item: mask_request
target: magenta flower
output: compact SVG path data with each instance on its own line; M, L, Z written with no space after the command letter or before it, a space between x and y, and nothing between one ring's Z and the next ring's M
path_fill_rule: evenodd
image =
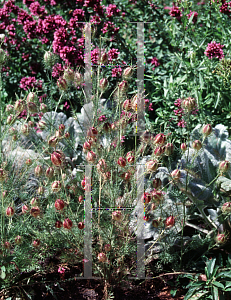
M107 119L105 115L103 115L99 117L98 120L98 121L102 122L106 120Z
M97 15L93 15L95 16L91 16L90 22L96 25L99 25L101 22L101 18Z
M112 69L112 77L121 77L122 73L122 68L120 67L116 68L118 67L116 67Z
M170 15L171 16L175 18L179 21L181 21L182 14L179 8L175 6L174 6L172 7L171 8L169 13Z
M64 107L67 111L70 107L71 106L67 104L69 103L65 102Z
M160 64L157 58L155 57L154 56L151 60L151 64L156 66L151 69L154 70L156 69L154 68L160 65Z
M64 69L61 64L58 63L54 65L52 69L52 77L57 78L61 77L63 75Z
M95 48L95 49L91 51L91 61L93 65L97 65L99 60L99 55L100 51L99 48Z
M24 61L28 60L28 59L30 56L30 54L28 54L22 53L22 57Z
M43 84L42 80L38 80L38 82L35 77L23 77L20 82L20 88L25 89L23 90L28 90L34 88L39 89L37 90L42 90L42 82Z
M231 9L230 11L231 3L231 2L227 3L225 3L227 2L223 3L220 7L219 11L224 14L229 15L231 14Z
M39 2L38 1L31 3L31 4L29 8L29 11L30 9L32 15L36 15L42 17L40 16L45 16L47 13L46 9L45 11L45 6L40 6Z
M107 54L108 54L108 60L111 61L117 59L119 54L121 53L117 51L119 50L117 49L113 48L109 50Z
M150 103L148 109L148 111L153 111L152 104L153 103Z
M63 268L59 267L58 272L62 274L65 273L65 268Z
M209 43L207 47L205 52L203 53L210 59L211 59L215 57L215 58L219 58L220 61L223 57L224 59L224 54L222 48L225 46L218 43L217 44L214 40L214 42Z
M108 8L107 6L106 9L107 15L105 15L109 18L113 16L119 16L119 14L121 10L117 8L115 4L109 4Z
M24 110L19 114L18 119L22 119L20 118L26 119L27 117L27 110Z

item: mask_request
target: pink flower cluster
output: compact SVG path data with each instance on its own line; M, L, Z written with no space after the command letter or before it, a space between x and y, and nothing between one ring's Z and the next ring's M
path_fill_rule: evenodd
M67 111L70 107L70 105L68 105L68 102L65 102L64 107Z
M28 90L34 88L39 89L37 90L42 90L42 82L43 84L42 80L38 80L38 82L35 77L23 77L20 82L20 88L25 89L23 90Z
M91 16L91 20L90 18L91 23L96 24L94 25L99 25L101 22L101 18L97 15Z
M54 65L52 69L52 77L57 78L61 77L63 75L64 71L64 69L61 64L58 63Z
M220 12L229 16L231 13L231 8L230 10L231 6L231 2L226 2L221 5L219 10Z
M154 68L160 65L160 64L157 58L155 57L152 58L150 63L153 65L154 65L156 66L151 69L154 70L156 69Z
M19 8L19 7L14 5L15 1L16 0L10 0L8 1L4 4L3 9L7 12L11 13L11 12L15 14L18 14Z
M107 119L105 115L101 115L98 119L99 122L103 122Z
M93 65L97 65L99 61L99 56L100 52L99 48L95 48L95 49L91 51L91 61Z
M58 54L65 64L71 66L76 65L80 66L85 64L83 55L84 49L84 37L77 37L76 29L81 29L85 24L77 23L86 21L86 14L90 16L91 23L97 24L101 24L101 17L105 17L109 19L103 23L101 29L103 33L108 33L112 41L119 28L112 21L111 17L124 15L115 3L107 6L101 6L101 0L76 0L77 7L73 12L69 22L64 19L61 15L50 14L49 16L45 6L54 5L63 1L59 0L47 0L41 1L37 0L23 0L23 4L27 6L27 11L14 4L16 0L5 0L2 8L0 8L0 30L6 30L7 34L4 42L14 45L16 50L20 49L24 42L28 42L28 39L38 39L44 44L48 44L52 43L54 53ZM38 89L42 89L41 83L37 82L35 77L23 77L20 82L20 88L26 90L34 86ZM118 59L119 54L118 49L113 48L108 51L108 63ZM53 68L52 76L58 78L63 75L63 67L57 63ZM30 66L31 74L36 74L40 66L36 63L31 62ZM112 72L115 77L121 76L122 70L120 67L113 70ZM22 36L17 37L18 25L21 25L25 34ZM98 55L96 48L92 53L92 62L95 63ZM27 61L30 54L24 52L21 57ZM12 18L11 12L15 14L15 18ZM42 6L43 2L47 5Z
M105 15L109 18L115 16L119 16L119 15L121 11L121 10L117 8L115 4L110 4L108 5L110 6L106 7L106 11L107 15Z
M71 34L68 34L67 29L63 28L65 27L60 27L59 29L55 31L54 36L53 47L54 53L58 53L63 60L67 64L73 65L74 64L83 64L83 51L82 49L78 49L74 46L75 42L74 40L70 41Z
M15 32L15 28L14 24L13 24L6 26L6 31L8 31L9 36L13 37L17 34Z
M181 21L182 14L179 8L175 6L174 6L172 7L171 8L169 13L170 15L171 16L175 18L179 21Z
M112 77L117 77L117 78L121 77L122 73L122 68L120 67L116 67L112 69Z
M153 103L149 103L149 99L144 99L145 104L149 104L148 111L153 111L152 104Z
M81 9L75 9L73 12L73 18L70 19L69 23L69 27L70 29L83 27L84 25L77 22L81 22L84 21L85 12Z
M29 10L30 10L32 15L35 15L41 17L39 18L44 17L47 15L47 11L45 10L45 6L40 6L39 2L37 1L30 4L32 5L29 6Z
M113 48L109 50L107 54L108 54L108 61L111 62L112 60L116 60L117 59L119 54L121 53L117 51L119 50L117 49Z
M206 56L210 59L215 58L219 58L220 61L223 57L224 59L224 54L222 48L225 46L220 44L221 43L217 43L214 41L210 43L209 43L204 53L205 53Z

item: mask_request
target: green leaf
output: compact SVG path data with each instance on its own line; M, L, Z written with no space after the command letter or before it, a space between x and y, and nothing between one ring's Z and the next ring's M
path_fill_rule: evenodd
M209 279L211 276L213 272L216 260L216 258L212 258L214 259L209 260L207 264L207 272L208 274L207 278Z
M228 254L227 265L227 267L231 267L231 254Z
M211 283L218 288L224 289L225 288L223 284L217 281L215 281Z
M231 271L222 271L224 272L220 272L216 277L217 278L222 278L226 277L227 278L231 278Z
M219 300L218 292L218 288L217 287L213 287L213 299L215 300Z
M172 290L170 292L171 296L175 297L176 293L177 293L177 289Z
M216 277L215 276L220 266L216 266L213 271L212 274L211 278L212 277Z
M208 270L206 266L205 268L205 274L207 278L209 277Z
M198 48L199 50L201 48L206 40L206 37L201 43Z
M6 270L5 266L2 266L1 269L1 273L0 277L4 280L6 277Z
M186 74L181 78L180 79L178 83L179 85L183 83L187 78L187 74Z
M195 292L199 290L199 289L197 286L196 288L194 287L195 288L190 288L186 294L184 298L184 300L190 300L190 299L195 293Z
M204 81L202 76L200 72L199 74L199 78L200 86L202 89L204 86Z
M188 24L189 26L191 24L194 16L194 13L193 13L190 18ZM197 46L197 45L196 44L196 46Z
M220 99L220 92L219 93L218 91L217 100L214 107L216 109Z

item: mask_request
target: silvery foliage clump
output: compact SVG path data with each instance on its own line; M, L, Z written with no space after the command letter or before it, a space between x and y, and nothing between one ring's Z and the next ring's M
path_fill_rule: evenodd
M144 225L141 238L148 240L146 243L146 249L152 247L152 253L163 251L167 242L170 245L176 245L177 241L177 237L182 228L181 222L183 219L183 207L182 200L187 198L190 200L192 208L186 208L186 217L187 225L190 226L190 220L203 217L200 212L204 212L207 217L209 222L214 226L212 230L216 229L223 230L223 224L224 220L222 217L220 207L226 200L222 196L218 198L214 196L214 191L220 187L227 192L231 191L231 169L216 180L214 180L218 173L218 167L220 162L226 160L231 161L231 142L228 138L228 132L225 126L219 124L213 129L211 134L204 139L202 148L198 152L191 147L194 140L203 140L202 130L202 125L199 125L191 132L189 148L187 150L176 164L177 168L181 171L181 179L173 184L167 185L171 179L170 173L174 170L169 170L164 167L159 167L156 172L152 174L151 178L144 176L144 185L147 186L149 179L160 178L164 187L168 187L165 195L164 200L154 211L149 211L149 207L146 208L151 217L149 222L145 222ZM161 235L162 228L156 228L152 226L152 220L160 218L164 219L170 215L177 216L175 226L166 230L165 235ZM138 233L137 228L139 214L144 211L142 202L136 200L134 211L131 215L130 228L132 232ZM147 156L138 162L144 165L152 156ZM178 188L183 198L176 196L175 189ZM201 230L202 233L212 233L205 230ZM152 189L148 188L144 192L148 192ZM190 237L184 237L185 240L190 239ZM187 183L187 191L186 188L186 181Z
M53 111L45 113L42 118L42 121L45 121L47 125L43 131L38 133L44 141L48 141L50 137L54 135L56 130L58 130L60 124L65 124L65 132L70 132L70 137L68 140L62 139L59 143L59 149L63 150L64 154L72 159L74 159L76 164L82 163L82 146L87 130L90 126L91 121L93 116L92 114L93 110L92 106L93 106L92 102L91 102L84 105L81 110L81 113L77 113L75 118L71 117L69 118L63 113L58 113Z
M70 132L70 137L68 140L62 139L59 143L59 148L63 151L66 156L71 158L75 165L79 165L83 163L82 150L82 145L86 139L87 131L93 124L92 124L94 117L94 105L92 101L83 105L80 113L76 113L75 117L68 118L64 113L59 113L52 111L53 112L48 112L43 115L42 120L46 122L47 126L43 131L37 134L45 141L49 141L47 140L53 135L58 128L60 124L65 124L65 132ZM109 105L105 100L101 98L99 108L103 109Z
M55 111L44 113L41 121L46 121L46 127L44 130L36 132L35 130L31 130L28 135L24 135L21 133L21 128L25 121L21 119L16 121L11 127L13 127L17 130L19 139L13 143L10 137L6 136L3 140L2 144L4 153L8 159L15 162L15 167L19 167L23 165L28 158L33 160L38 159L44 159L43 155L37 151L37 144L43 142L47 143L49 138L55 135L56 130L58 130L60 124L65 124L65 131L70 133L70 139L62 139L56 147L63 150L64 154L72 160L73 160L75 165L81 164L83 162L82 153L82 145L85 140L87 131L92 125L94 111L93 102L90 102L83 105L81 112L76 114L75 117L66 118L68 117L62 112L58 113ZM108 102L101 98L99 108L102 109L109 106Z
M194 204L195 204L205 210L208 214L210 219L222 230L222 225L220 222L220 206L226 201L220 194L219 198L214 198L215 191L221 188L227 192L231 191L231 168L226 173L214 180L217 176L219 172L218 168L221 161L227 160L227 161L231 162L231 141L227 138L229 137L228 132L225 126L219 123L212 131L212 133L204 140L202 149L197 152L192 147L192 142L195 140L202 140L202 125L197 125L193 131L191 137L189 150L184 153L179 163L179 167L188 177L188 190L194 200ZM186 185L186 176L184 176L180 182L180 186L182 187Z
M166 245L174 245L175 242L181 230L181 222L183 214L183 208L181 203L178 198L176 198L173 192L169 189L165 194L164 199L158 206L155 210L151 210L151 203L147 204L145 208L145 214L148 214L150 217L149 221L145 222L143 218L144 214L144 204L137 197L134 202L134 209L130 217L130 231L135 233L137 237L145 240L145 250L152 248L152 253L157 253L163 251ZM145 181L143 186L147 186L150 178L152 182L153 178L160 178L162 182L163 186L167 186L169 182L170 176L169 170L164 167L159 167L156 173L152 174L151 179L149 174L139 179ZM178 218L176 219L175 226L167 229L166 232L163 232L163 228L153 226L152 220L157 220L160 218L163 220L171 215L178 215ZM138 165L144 166L143 171L145 170L145 166L146 162L150 160L152 156L148 155L139 160L138 161ZM149 187L143 191L146 192L150 192L152 187Z

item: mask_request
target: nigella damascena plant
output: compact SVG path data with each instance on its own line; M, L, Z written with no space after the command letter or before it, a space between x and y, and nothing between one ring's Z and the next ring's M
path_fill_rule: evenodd
M64 70L63 79L66 80L67 84L69 85L73 82L75 77L75 73L72 69L68 68Z
M197 107L197 104L195 99L190 97L187 98L182 101L182 107L189 111L191 111Z
M59 89L59 90L64 91L66 91L68 89L68 85L66 80L62 77L60 77L57 81L57 85Z
M38 98L36 94L37 93L31 92L27 95L27 100L26 98L27 103L32 102L37 102L38 100Z
M126 79L130 79L132 77L133 73L133 68L132 67L128 67L124 70L123 74L123 78Z
M226 160L221 162L220 163L218 169L220 173L222 173L227 172L230 166L230 164L228 160Z
M99 83L99 87L102 92L106 90L108 86L108 82L107 78L102 78Z
M51 162L56 166L62 166L64 164L65 160L65 156L63 152L58 150L54 151L51 155Z
M55 54L49 51L46 51L43 58L44 62L45 68L50 69L55 65L56 61L56 59L57 59Z
M174 216L170 216L168 217L167 217L164 223L166 228L170 228L174 226L175 224L175 217Z
M3 182L7 177L6 171L4 169L0 168L0 182Z
M208 136L211 134L212 130L212 126L209 124L207 124L203 126L202 131L203 135L207 137Z
M20 99L16 101L14 107L15 110L20 113L21 112L24 110L25 106L25 104L23 100L21 99Z

